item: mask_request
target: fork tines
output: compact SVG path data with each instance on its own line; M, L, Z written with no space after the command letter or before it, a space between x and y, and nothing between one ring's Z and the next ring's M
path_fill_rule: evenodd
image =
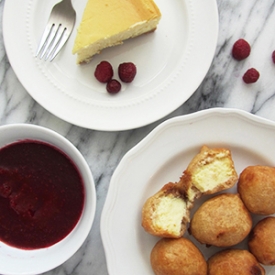
M40 56L40 60L41 59L45 57L45 61L49 59L51 62L65 43L69 35L66 28L61 25L52 24L47 26L44 32L36 54L36 56Z
M72 6L71 0L63 0L55 5L52 10L47 24L43 34L36 53L36 57L41 57L39 58L52 61L59 52L66 42L70 35L73 29L75 22L76 15L75 11Z

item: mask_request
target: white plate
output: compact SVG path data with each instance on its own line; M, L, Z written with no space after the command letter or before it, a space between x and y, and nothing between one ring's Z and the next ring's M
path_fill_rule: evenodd
M163 123L156 128L144 139L124 156L113 175L102 214L101 223L101 233L106 255L109 275L127 275L154 274L150 265L150 253L158 238L152 236L144 231L141 225L141 209L146 199L155 193L165 184L170 181L177 181L191 160L199 151L202 145L206 144L211 147L221 146L231 149L237 172L240 173L246 166L259 164L266 165L275 165L275 123L255 116L243 111L217 108L171 119ZM215 252L217 248L207 248L197 242L185 232L185 236L193 240L207 258ZM275 273L275 267L265 267L267 275ZM197 202L196 207L204 200L210 196L205 196ZM245 247L244 241L237 247ZM236 192L236 186L229 191ZM254 223L260 218L254 217Z
M64 120L76 125L92 129L110 131L132 129L151 123L172 112L189 98L201 83L209 68L213 58L216 46L218 34L218 13L216 0L155 0L162 13L162 18L157 30L152 33L127 41L124 45L104 50L100 55L96 56L90 64L81 66L76 65L76 58L71 52L77 29L87 0L72 0L77 13L76 27L64 49L52 64L35 58L35 52L52 7L58 0L10 0L5 2L3 21L4 41L9 60L17 76L26 89L34 99L49 111ZM112 96L107 93L104 85L96 81L93 75L96 65L103 60L110 61L115 70L121 62L132 61L137 65L138 73L133 83L127 85L123 84L123 89L119 94Z

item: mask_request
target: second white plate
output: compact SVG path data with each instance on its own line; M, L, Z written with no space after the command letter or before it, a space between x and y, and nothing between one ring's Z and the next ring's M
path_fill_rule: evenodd
M141 225L141 210L147 198L159 191L164 184L177 181L191 160L199 151L204 144L210 147L223 147L231 149L234 162L238 174L249 165L270 165L275 166L275 123L252 115L242 111L217 108L171 119L163 123L156 128L144 139L124 156L114 173L111 180L108 193L102 214L101 223L101 233L106 255L109 275L138 275L142 274L153 275L150 263L150 254L153 247L159 238L153 236L145 232ZM185 237L190 238L202 252L206 259L219 249L214 247L209 248L200 244L186 232ZM275 273L275 267L265 267L267 275ZM205 200L210 196L203 196L196 204L193 211ZM246 240L236 247L243 248L247 247ZM262 217L252 215L254 223ZM236 192L236 186L228 191Z
M131 129L143 126L153 122L169 114L182 104L191 96L201 83L209 68L215 52L218 34L218 13L216 0L174 0L170 1L162 0L155 0L162 13L162 18L156 32L127 41L124 45L107 49L93 59L90 64L81 66L76 65L76 57L71 53L77 29L87 0L72 0L77 13L76 27L62 51L52 63L42 61L34 57L36 49L52 7L58 1L54 0L43 1L29 0L24 1L10 0L5 2L3 21L4 40L9 60L20 81L34 99L49 111L62 119L76 125L92 129L110 131ZM96 65L103 60L108 60L113 66L115 70L120 63L130 61L136 64L138 71L135 81L127 85L123 84L123 90L113 97L106 93L105 85L97 82L93 75Z

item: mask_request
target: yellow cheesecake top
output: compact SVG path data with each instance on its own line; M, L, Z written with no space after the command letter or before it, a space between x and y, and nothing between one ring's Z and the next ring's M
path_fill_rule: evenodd
M102 39L107 39L112 36L124 31L139 23L145 22L157 18L161 16L159 9L153 0L88 0L83 15L82 20L79 26L73 49L73 53L77 52L81 49L86 47Z

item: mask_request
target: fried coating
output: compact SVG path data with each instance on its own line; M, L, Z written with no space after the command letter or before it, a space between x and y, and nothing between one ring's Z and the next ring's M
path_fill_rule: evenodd
M156 236L170 238L178 238L182 236L186 230L187 224L190 220L190 213L188 204L184 196L180 191L176 183L169 183L164 185L162 189L152 196L148 198L143 206L142 211L142 225L146 232Z
M190 224L190 232L200 243L220 247L226 247L235 245L241 242L249 233L252 227L252 217L240 198L239 194L231 194L227 193L218 195L204 202L194 214Z
M275 265L275 217L267 217L257 223L250 234L248 244L250 252L256 257L259 262L265 265Z
M240 175L238 185L238 191L242 199L249 211L255 214L266 215L275 214L275 168L267 166L255 165L257 166L250 166L244 169Z
M263 267L259 264L254 256L250 252L246 250L232 249L228 249L217 253L208 259L208 275L265 275L265 271Z
M178 239L162 239L158 241L154 247L151 252L151 265L153 270L156 275L207 275L207 264L202 254L196 246L189 240L185 238L180 238Z
M181 187L187 194L187 196L190 201L194 201L194 199L199 197L204 194L213 194L220 191L228 189L235 185L238 179L238 176L234 166L234 164L230 150L223 148L210 148L204 145L201 149L199 153L192 159L187 168L184 172L181 178L179 183Z

